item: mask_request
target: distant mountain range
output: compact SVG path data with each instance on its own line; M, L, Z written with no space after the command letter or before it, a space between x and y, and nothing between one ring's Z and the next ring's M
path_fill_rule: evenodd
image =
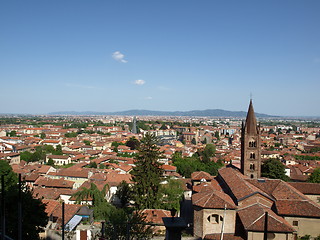
M116 112L97 112L87 111L81 112L73 111L69 111L53 112L47 114L51 115L107 115L130 116L187 116L210 117L237 117L241 118L246 117L247 112L243 111L230 111L219 109L209 109L205 110L201 110L183 111L162 111L140 110L131 110ZM277 117L275 116L260 113L256 113L256 116L262 118L267 117Z

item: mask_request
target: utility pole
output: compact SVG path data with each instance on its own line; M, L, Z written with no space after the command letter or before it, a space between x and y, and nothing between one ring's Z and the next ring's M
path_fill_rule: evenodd
M1 236L1 240L5 240L5 188L4 179L4 175L2 175L1 178L1 231L2 229Z
M65 230L64 228L64 224L65 218L64 220L65 210L65 204L66 203L62 202L62 240L64 240L64 234Z
M264 240L267 240L268 226L268 213L266 210L265 215L264 230Z
M19 183L18 187L19 185L18 206L18 240L22 240L22 195L21 197L22 192L21 175L20 173L19 175Z
M223 218L221 231L220 240L223 240L224 230L225 221L226 215L226 205L225 203L224 209L224 213Z

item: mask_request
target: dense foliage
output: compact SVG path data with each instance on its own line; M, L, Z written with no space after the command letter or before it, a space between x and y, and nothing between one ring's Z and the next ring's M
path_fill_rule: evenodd
M110 214L108 221L106 221L105 232L105 239L112 240L129 240L140 239L142 240L151 239L152 235L152 226L148 225L145 217L142 213L137 211L131 212L127 209L114 209Z
M320 160L320 157L318 156L301 155L294 155L295 159L298 160Z
M81 201L86 201L90 199L92 199L92 207L94 211L94 216L96 220L102 220L107 219L112 211L114 211L114 206L107 202L107 200L105 199L107 187L109 186L105 185L102 190L99 190L97 186L93 183L91 183L90 188L84 188L73 195L78 203L81 203Z
M320 183L320 168L316 168L313 172L309 177L307 181L313 183Z
M61 145L57 145L55 149L52 145L45 145L41 146L37 146L34 152L25 151L20 154L20 159L25 161L28 162L34 162L44 160L46 159L46 154L61 155L63 154Z
M136 165L131 172L132 176L132 181L134 182L133 191L133 196L135 204L138 209L149 209L158 208L160 205L160 184L163 173L161 166L162 164L157 161L161 158L161 154L157 145L157 138L153 135L147 133L141 141L139 148L139 152L136 158Z
M180 201L182 200L184 189L183 191L182 183L181 181L172 179L168 179L166 184L162 184L160 190L161 196L162 194L161 203L161 208L163 209L170 210L174 208L174 209L179 210L180 208Z
M285 175L285 167L279 160L270 158L263 163L261 167L261 176L273 179L280 179L286 181L290 180L289 179L289 177Z
M182 156L181 152L178 152L174 153L173 158L172 156L173 165L177 167L177 172L181 175L187 178L190 178L192 173L196 171L204 171L214 176L217 175L217 170L223 166L222 160L218 160L217 162L212 161L211 159L215 154L215 146L212 144L207 144L204 150L199 152L198 152L191 157L182 157Z
M41 201L37 199L33 199L31 191L23 184L22 187L21 197L22 205L22 220L23 224L22 239L29 240L34 240L39 239L39 234L42 230L42 227L46 226L48 219L47 215L45 212L45 205ZM18 181L17 177L10 166L6 161L0 160L0 176L4 175L5 185L5 203L6 225L6 235L14 239L18 239L18 233L17 229L18 219L18 201L19 191L17 183ZM2 188L1 193L2 195Z

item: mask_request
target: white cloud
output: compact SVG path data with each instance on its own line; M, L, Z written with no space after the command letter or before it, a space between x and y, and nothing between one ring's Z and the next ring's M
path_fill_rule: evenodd
M139 80L135 80L134 83L134 84L139 85L144 85L146 82L144 80L140 79Z
M150 96L145 98L147 100L152 100L152 97Z
M126 56L119 51L117 51L113 53L112 56L113 59L119 62L125 63L129 62L123 58Z

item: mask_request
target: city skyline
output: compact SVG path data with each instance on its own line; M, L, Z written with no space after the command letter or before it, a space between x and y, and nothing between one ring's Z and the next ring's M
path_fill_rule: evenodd
M27 2L5 1L0 2L0 64L1 102L0 113L44 114L59 111L85 111L112 112L139 109L162 111L183 111L213 109L222 109L230 111L246 111L250 98L253 98L255 110L260 113L282 116L320 116L320 110L317 105L320 101L320 28L320 1L267 1L263 2L249 1L107 1L72 1L64 2L31 0Z

